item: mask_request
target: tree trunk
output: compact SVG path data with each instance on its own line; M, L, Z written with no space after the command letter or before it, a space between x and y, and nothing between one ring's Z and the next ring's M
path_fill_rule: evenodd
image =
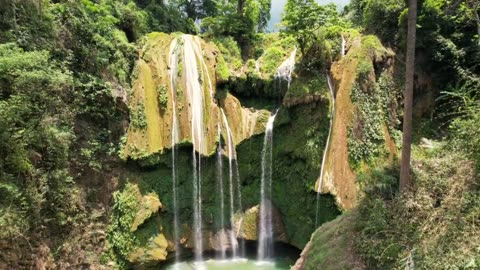
M480 47L480 18L478 13L478 9L480 4L480 2L477 2L474 7L473 10L475 20L477 24L478 40L478 44Z
M238 0L237 7L237 13L239 16L243 16L244 5L245 5L246 0Z
M407 190L411 187L412 183L410 172L411 149L412 137L412 115L413 99L415 60L416 25L417 11L417 0L409 0L408 21L407 49L406 72L406 86L404 94L404 108L403 131L403 141L400 176L400 191L403 192Z

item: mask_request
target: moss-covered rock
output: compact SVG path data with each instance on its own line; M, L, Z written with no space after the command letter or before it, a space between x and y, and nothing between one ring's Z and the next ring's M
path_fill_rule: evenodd
M353 228L355 223L354 216L357 214L347 213L330 222L324 224L313 233L310 241L302 252L301 256L291 270L316 270L320 269L325 270L338 270L344 269L361 270L367 268L359 256L355 252L354 243L355 237Z
M248 209L242 213L237 213L234 217L234 231L239 233L236 236L247 240L258 240L259 232L259 224L260 220L259 213L259 204ZM272 208L272 221L273 237L276 241L288 243L287 233L285 229L280 211L274 205Z
M140 225L141 225L149 218L154 214L158 212L158 210L163 206L158 198L157 194L153 193L151 193L142 197L137 207L137 212L135 216L135 218L131 227L131 231L133 232L137 230Z
M123 155L124 157L139 161L140 165L152 167L161 161L156 157L172 147L172 140L173 116L175 112L177 118L178 138L179 143L200 145L200 135L203 140L203 148L197 149L203 156L208 156L214 153L218 139L217 132L217 124L222 121L220 112L219 101L215 99L216 93L216 85L230 78L230 70L224 57L235 57L236 53L223 49L227 55L222 55L218 48L212 43L208 43L196 36L158 33L152 33L145 38L143 45L139 52L140 58L137 62L133 76L133 93L129 100L130 105L130 125ZM237 143L259 132L264 126L264 122L256 122L258 115L265 115L267 111L257 112L252 109L248 110L242 107L239 101L230 96L222 105L227 114L230 125L237 127L249 127L243 130L235 130L235 142ZM203 106L203 129L198 137L192 138L192 123L193 111L190 91L199 91L191 81L187 83L188 70L195 63L199 73L198 84L203 92L202 102Z
M368 91L377 84L377 78L384 72L391 73L394 53L389 49L384 47L376 36L362 36L358 35L351 39L347 55L332 65L331 71L334 87L336 107L330 144L326 158L323 179L318 179L317 186L322 182L321 192L335 194L338 205L345 209L350 209L356 206L359 188L356 182L356 166L352 163L351 154L355 150L351 142L351 137L354 131L357 135L369 133L373 140L377 141L373 144L387 154L382 156L382 161L393 160L392 156L397 150L391 147L391 139L389 131L385 128L388 122L383 116L393 109L382 106L377 106L378 95L394 89L383 89L378 93L370 95ZM365 121L361 121L356 117L363 114L368 116L368 121L380 116L379 124L374 126L365 124ZM357 101L355 93L364 93L368 95L363 106ZM367 146L366 142L359 142L359 146L366 146L369 151L374 150L372 145ZM362 163L364 159L362 155L359 162ZM369 107L375 109L369 111ZM374 137L371 132L376 133ZM381 140L374 139L381 138Z

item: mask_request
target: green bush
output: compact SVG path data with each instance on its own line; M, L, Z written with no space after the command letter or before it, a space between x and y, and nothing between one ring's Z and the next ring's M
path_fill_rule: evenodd
M131 229L133 223L137 212L138 203L137 199L138 189L134 184L127 183L123 190L124 191L116 191L113 195L113 203L111 216L107 234L108 244L113 251L117 261L121 265L125 265L124 258L128 258L129 253L134 249L137 244L137 241L134 234Z
M165 110L167 106L168 102L168 97L167 88L164 86L166 85L159 85L157 89L157 94L158 100L160 107L161 110Z
M146 117L144 104L142 102L138 102L136 107L131 109L130 112L131 112L130 117L130 122L133 128L138 129L146 129L147 127Z

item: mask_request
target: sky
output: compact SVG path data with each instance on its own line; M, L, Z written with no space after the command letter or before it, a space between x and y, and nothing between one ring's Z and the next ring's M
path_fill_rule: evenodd
M271 14L271 18L267 28L271 32L274 28L275 24L280 22L281 18L281 14L287 1L288 0L272 0ZM316 0L318 3L323 4L334 3L338 5L341 11L344 6L350 2L350 0Z

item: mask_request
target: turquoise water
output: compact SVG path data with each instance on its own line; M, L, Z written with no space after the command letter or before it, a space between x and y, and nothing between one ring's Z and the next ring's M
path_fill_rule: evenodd
M237 259L233 260L226 260L222 261L218 260L208 260L204 262L184 262L171 265L166 268L168 270L234 270L285 270L290 269L290 265L283 262L267 261L269 262L261 262L253 260L243 259Z

